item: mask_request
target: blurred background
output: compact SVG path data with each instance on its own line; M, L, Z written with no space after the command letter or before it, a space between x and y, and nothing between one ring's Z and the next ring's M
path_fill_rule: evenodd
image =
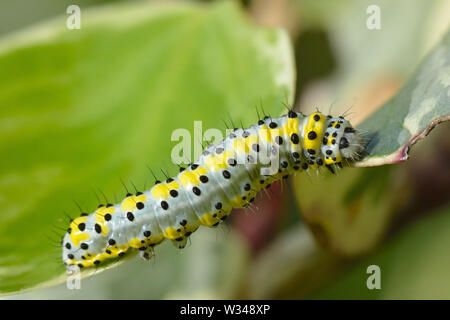
M257 199L255 212L234 211L228 223L218 229L203 228L196 233L191 245L180 253L165 242L157 248L157 257L148 263L138 259L133 259L117 267L82 280L82 290L68 290L65 284L6 297L13 299L237 299L329 299L393 299L450 298L450 256L447 249L450 245L450 127L444 123L413 148L410 160L401 164L371 168L345 169L336 177L315 177L299 176L273 186L268 195L260 194ZM294 106L307 114L317 107L326 113L330 107L333 114L341 114L351 106L351 123L358 124L397 92L413 73L426 53L439 41L450 25L450 0L402 0L390 1L248 0L238 2L246 17L254 24L267 27L281 27L287 30L293 46L297 76ZM5 37L23 28L64 13L72 1L60 0L0 1L0 36ZM364 26L367 18L366 7L375 4L381 8L381 30L371 31ZM381 270L381 290L369 290L366 285L369 265L379 265ZM317 196L325 188L336 190L336 197L320 203ZM84 9L114 1L86 0L75 3ZM358 198L349 209L339 200L353 193ZM174 0L158 2L180 3Z

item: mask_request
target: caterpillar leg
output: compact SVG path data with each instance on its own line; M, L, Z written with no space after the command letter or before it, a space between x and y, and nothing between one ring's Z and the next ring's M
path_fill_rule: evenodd
M144 250L139 252L139 256L143 259L148 261L149 260L154 256L154 252L153 247L149 247Z
M179 249L182 249L186 247L188 237L182 237L172 240L171 241L174 246Z

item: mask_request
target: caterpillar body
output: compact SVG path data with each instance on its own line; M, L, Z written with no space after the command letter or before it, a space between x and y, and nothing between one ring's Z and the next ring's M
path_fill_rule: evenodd
M277 118L265 117L247 129L234 129L220 144L208 146L198 160L186 168L181 168L178 175L163 182L156 181L154 186L149 190L126 195L122 203L101 205L91 214L83 214L72 221L62 240L62 259L67 268L77 266L81 268L92 267L112 262L132 253L139 252L141 257L148 260L153 256L153 247L166 239L170 239L177 248L184 248L189 237L200 225L215 227L226 218L233 208L246 208L252 203L257 192L270 186L272 182L284 178L297 171L316 170L325 167L334 173L336 166L342 166L342 160L353 161L363 152L362 136L342 117L331 117L317 112L308 116L290 110L287 114ZM270 155L270 161L263 163L261 155ZM275 165L276 171L266 172L263 169Z

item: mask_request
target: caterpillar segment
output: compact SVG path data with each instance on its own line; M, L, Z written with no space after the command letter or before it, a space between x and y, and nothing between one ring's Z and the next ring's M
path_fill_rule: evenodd
M340 166L344 159L351 161L356 159L363 150L361 135L342 117L333 118L317 112L307 116L290 110L286 115L276 118L266 117L247 129L234 129L220 144L208 146L198 160L186 168L181 168L177 176L155 184L150 190L129 194L118 204L101 205L91 214L83 214L72 221L62 240L62 260L67 267L75 265L81 268L93 267L122 257L137 250L142 258L148 260L153 256L153 247L168 238L177 248L185 248L188 239L200 226L215 227L228 216L232 208L248 208L259 191L270 186L274 181L288 177L291 173L309 170L318 170L324 166L334 173L334 165Z

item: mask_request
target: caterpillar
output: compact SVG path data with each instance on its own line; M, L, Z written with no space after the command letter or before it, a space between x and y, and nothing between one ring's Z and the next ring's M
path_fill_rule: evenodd
M248 128L236 128L219 143L207 147L196 162L181 168L179 174L162 182L157 180L154 186L149 190L132 194L128 193L121 203L100 205L92 214L83 213L80 217L73 219L62 239L62 259L65 267L77 266L81 268L94 267L116 261L121 258L138 252L143 259L149 260L154 254L153 248L167 238L178 248L184 248L188 239L200 226L216 227L221 221L225 220L233 208L248 208L259 191L270 186L272 182L284 178L295 172L310 170L320 170L321 166L334 173L337 168L342 166L342 161L354 161L360 156L364 148L361 134L343 117L334 117L317 112L307 115L290 110L287 114L277 118L266 116Z

